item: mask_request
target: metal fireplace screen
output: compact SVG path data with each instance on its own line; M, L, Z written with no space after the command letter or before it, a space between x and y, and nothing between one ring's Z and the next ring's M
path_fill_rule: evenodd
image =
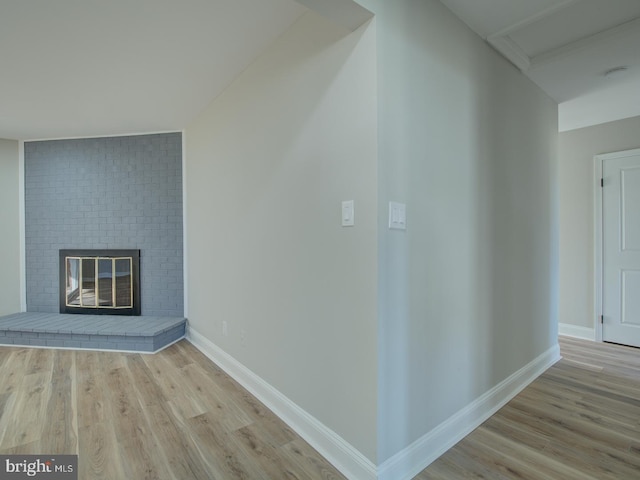
M120 314L125 315L140 315L139 286L139 250L60 250L60 313Z

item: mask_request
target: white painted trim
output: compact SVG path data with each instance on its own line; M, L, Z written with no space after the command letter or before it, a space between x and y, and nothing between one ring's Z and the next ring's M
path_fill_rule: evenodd
M596 341L596 329L594 328L586 327L563 323L559 323L558 327L558 334L564 336L572 337L582 339L593 341Z
M204 336L188 326L186 338L190 342L264 404L349 479L368 480L376 480L376 466L359 451L336 433L311 415L257 375L243 365Z
M562 0L556 4L535 13L494 33L490 36L506 36L514 32L522 29L534 23L536 23L553 15L581 0Z
M182 130L170 130L166 131L154 131L150 132L130 133L112 134L79 136L67 137L40 138L38 139L29 139L23 140L27 142L56 141L57 140L80 140L84 139L105 138L115 138L120 137L139 136L154 135L176 133L180 133Z
M594 222L594 250L593 254L594 268L594 315L593 322L596 342L602 342L603 337L602 332L602 325L599 321L599 318L602 313L602 272L603 264L602 250L603 246L602 237L603 232L602 219L602 189L600 185L600 181L603 177L603 160L599 155L594 158L594 178L592 183L594 190L593 196Z
M136 354L149 354L149 355L158 353L178 342L186 338L186 334L179 338L160 348L154 351L129 350L111 349L96 348L74 347L65 347L41 345L4 344L0 344L0 348L23 348L46 349L59 350L82 351L92 351L116 353Z
M507 59L523 72L525 72L529 70L531 64L530 59L526 53L508 36L491 36L487 38L487 42Z
M24 146L24 141L18 141L19 148L18 152L19 168L19 219L19 251L20 273L19 283L20 295L20 308L21 312L26 312L26 245L25 194L25 169Z
M532 68L536 68L559 60L574 54L591 46L597 45L608 39L622 34L632 30L637 30L640 26L640 17L597 33L580 39L550 50L541 53L535 56L531 60Z
M599 342L603 342L603 326L599 323L599 318L602 313L603 279L603 206L602 189L600 185L600 179L603 178L603 165L605 160L635 156L640 155L640 149L627 150L598 155L594 157L594 258L594 316L595 340Z
M558 3L540 11L502 29L486 36L486 41L522 71L527 72L533 65L534 60L541 56L530 58L522 48L509 36L510 34L542 20L581 0L563 0Z
M183 252L183 316L188 319L188 265L187 230L188 224L187 220L188 214L187 206L186 167L187 152L186 145L186 130L182 130L181 142L182 144L182 183L183 225L183 244L182 248Z
M554 364L561 358L558 343L548 350L448 419L416 441L381 464L378 471L380 480L408 480L412 478L490 417L546 370Z

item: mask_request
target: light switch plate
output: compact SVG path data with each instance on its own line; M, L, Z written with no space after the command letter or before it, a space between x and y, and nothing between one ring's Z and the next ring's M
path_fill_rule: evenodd
M389 202L389 229L406 230L406 204L401 203L397 202Z
M354 226L354 200L342 201L342 226Z

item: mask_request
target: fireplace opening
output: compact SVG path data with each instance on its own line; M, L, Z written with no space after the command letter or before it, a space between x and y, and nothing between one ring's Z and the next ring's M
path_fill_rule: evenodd
M140 283L139 266L140 250L60 250L60 313L101 314L140 315Z

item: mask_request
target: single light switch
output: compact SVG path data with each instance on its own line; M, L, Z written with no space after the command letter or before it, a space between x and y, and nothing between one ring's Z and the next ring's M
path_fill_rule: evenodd
M354 203L353 199L348 201L342 201L342 226L354 226Z
M406 204L395 202L389 202L389 229L406 230Z

